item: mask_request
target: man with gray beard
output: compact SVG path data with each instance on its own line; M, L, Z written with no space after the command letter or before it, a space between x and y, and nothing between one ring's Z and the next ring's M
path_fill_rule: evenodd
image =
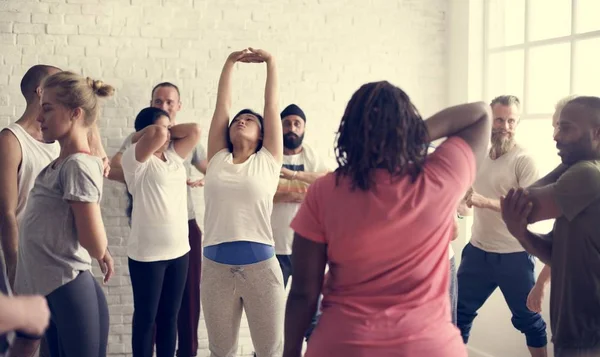
M458 274L457 324L465 343L467 343L472 325L479 309L494 291L499 287L512 313L512 325L525 335L527 345L532 357L545 356L547 342L546 325L540 314L529 310L527 306L527 298L535 283L534 269L535 265L534 257L526 252L519 242L511 234L502 220L499 198L507 193L512 187L528 187L538 180L538 171L532 157L515 141L514 136L520 120L520 100L516 97L509 94L495 98L491 103L492 112L494 117L489 155L483 162L478 172L474 185L464 198L468 207L472 207L474 218L470 242L464 248Z

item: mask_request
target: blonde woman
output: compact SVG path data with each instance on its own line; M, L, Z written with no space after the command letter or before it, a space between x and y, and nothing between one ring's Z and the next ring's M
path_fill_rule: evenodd
M99 261L107 281L112 273L112 261L107 250L107 239L100 210L103 180L103 164L101 159L91 155L87 135L95 125L100 107L99 98L111 96L115 89L99 81L84 78L72 72L60 72L49 77L43 82L41 102L42 106L41 127L45 141L57 141L60 145L60 155L40 172L31 191L21 226L15 287L18 294L40 294L46 296L51 314L50 327L45 331L51 357L106 357L109 321L108 307L103 291L91 273L92 257Z

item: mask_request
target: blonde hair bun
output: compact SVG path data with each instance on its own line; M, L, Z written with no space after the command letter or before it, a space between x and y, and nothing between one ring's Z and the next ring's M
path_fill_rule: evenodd
M111 85L106 84L100 80L95 80L89 77L86 78L88 84L92 89L97 96L102 97L107 97L112 96L115 90Z

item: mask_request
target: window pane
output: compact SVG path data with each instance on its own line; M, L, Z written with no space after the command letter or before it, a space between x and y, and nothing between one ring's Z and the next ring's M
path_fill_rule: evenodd
M531 114L538 113L552 113L556 101L570 93L570 43L551 45L530 48L528 68L528 91L524 103L527 113Z
M524 42L525 21L525 0L488 0L488 47L492 48L496 47L520 44Z
M508 51L490 54L488 63L487 74L487 95L489 100L499 95L511 94L518 96L521 100L523 97L524 68L524 54L523 50Z
M529 33L529 41L533 41L571 35L571 0L529 0L529 9L528 13L529 17L528 29Z
M550 116L546 119L529 119L523 118L517 128L517 141L522 146L532 155L539 171L541 178L555 168L560 162L553 138L552 118ZM530 227L531 230L538 233L547 233L552 230L553 220L547 220L535 224Z
M592 31L600 30L600 21L598 21L598 14L600 14L600 1L596 0L577 0L576 7L576 33L582 33Z
M600 38L593 39L577 41L575 45L574 72L574 88L573 93L581 95L587 95L600 96Z

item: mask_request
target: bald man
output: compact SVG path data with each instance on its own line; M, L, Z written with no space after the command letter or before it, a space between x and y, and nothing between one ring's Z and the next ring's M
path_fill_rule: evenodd
M562 163L556 169L527 189L510 190L501 203L503 219L509 231L528 252L536 256L551 268L551 288L550 307L551 327L556 357L600 357L600 226L597 221L600 214L600 97L578 97L569 101L560 114L557 124L557 130L554 136ZM556 219L553 230L545 235L536 234L526 229L528 225L545 219Z

